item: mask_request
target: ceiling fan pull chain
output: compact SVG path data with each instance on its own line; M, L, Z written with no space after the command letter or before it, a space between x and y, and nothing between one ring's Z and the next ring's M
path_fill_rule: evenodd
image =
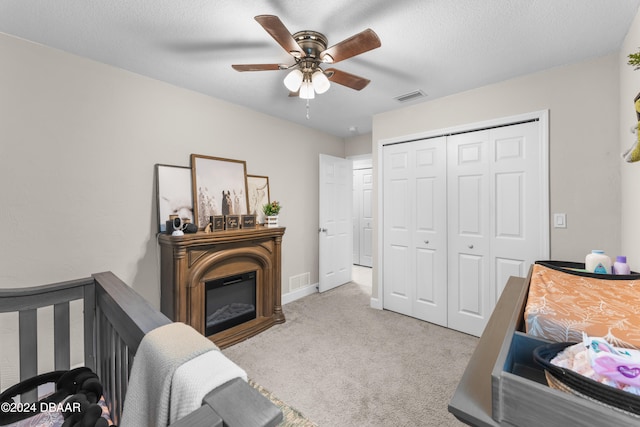
M309 99L307 99L306 102L306 119L309 120L310 118L310 104Z

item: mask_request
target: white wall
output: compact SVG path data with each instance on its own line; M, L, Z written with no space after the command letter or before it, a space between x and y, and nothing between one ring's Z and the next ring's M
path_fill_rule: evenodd
M590 249L601 248L612 254L620 253L621 247L619 220L621 214L619 142L619 76L618 55L614 54L580 63L548 70L374 116L373 121L373 143L374 169L378 166L376 145L380 140L547 109L550 113L550 211L567 213L568 229L551 229L551 257L556 260L581 261ZM377 297L377 274L379 266L374 264L373 298ZM375 180L376 198L379 183ZM375 227L380 226L377 217Z
M632 270L640 272L640 162L632 163L621 162L621 231L622 249L620 254L626 255ZM637 124L637 119L633 100L640 90L640 70L636 71L632 66L627 65L628 55L640 51L640 12L635 18L621 48L619 57L620 71L620 149L621 153L627 150L637 138L637 134L631 134L630 129Z
M21 287L84 277L99 271L111 270L158 308L160 298L154 172L155 163L189 166L189 155L193 153L247 161L247 173L269 176L272 199L282 202L281 223L287 227L283 242L283 293L287 293L289 276L310 272L312 284L318 281L318 153L344 157L344 143L341 139L235 105L49 48L0 34L1 67L0 76L0 223L4 224L0 250L0 287Z

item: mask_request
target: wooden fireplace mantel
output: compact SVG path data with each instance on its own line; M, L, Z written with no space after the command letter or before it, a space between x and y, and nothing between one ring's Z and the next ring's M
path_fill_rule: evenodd
M189 324L204 335L205 327L205 282L251 271L256 271L256 318L208 337L221 348L227 347L252 336L278 323L283 323L285 319L281 304L281 243L285 231L284 227L267 228L261 225L254 229L227 230L208 233L200 232L183 236L159 235L159 241L161 253L161 311L172 320Z

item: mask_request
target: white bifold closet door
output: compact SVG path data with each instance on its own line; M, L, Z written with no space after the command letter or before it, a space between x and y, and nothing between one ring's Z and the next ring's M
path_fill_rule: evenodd
M448 298L448 327L480 337L509 276L525 277L531 264L546 255L542 244L543 222L540 208L542 197L541 184L542 162L539 147L539 125L537 121L451 136L447 139L448 157Z
M509 276L525 276L531 264L546 255L543 221L540 205L544 193L541 187L542 163L538 121L385 146L383 152L383 307L480 337Z
M447 326L447 267L446 190L446 153L445 138L441 137L408 143L397 144L384 147L384 255L384 308L444 326Z

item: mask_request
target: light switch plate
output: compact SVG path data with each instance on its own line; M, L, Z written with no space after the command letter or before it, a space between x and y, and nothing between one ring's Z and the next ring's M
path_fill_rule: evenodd
M565 213L554 213L554 228L567 228L566 215Z

